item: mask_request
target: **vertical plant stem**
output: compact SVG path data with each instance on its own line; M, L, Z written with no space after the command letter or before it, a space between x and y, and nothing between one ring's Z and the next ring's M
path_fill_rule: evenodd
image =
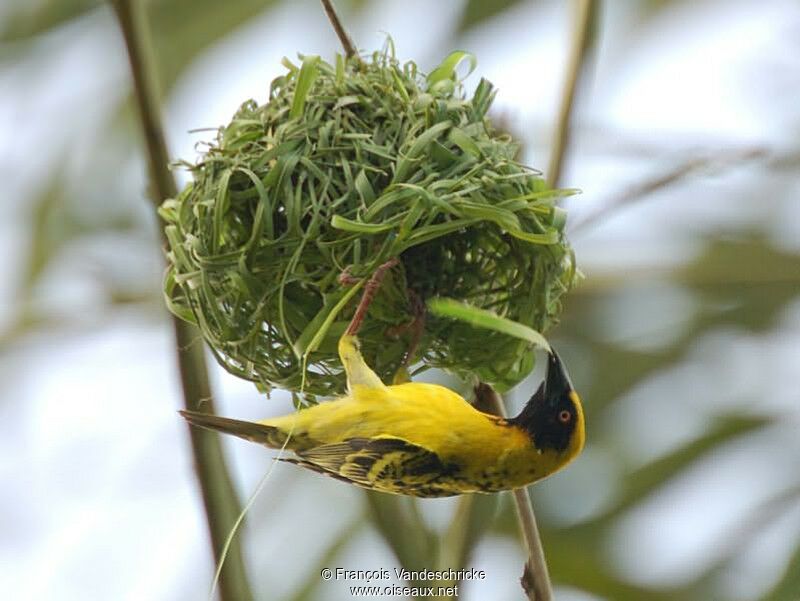
M518 522L529 557L526 563L521 580L521 585L530 601L552 601L553 596L549 573L532 505L526 487L512 491L518 518ZM504 404L501 398L489 384L479 383L476 387L477 403L487 411L503 417L506 415Z
M547 174L547 182L551 188L557 187L560 179L564 159L570 142L571 118L577 90L586 71L584 67L586 58L592 45L594 25L596 18L599 3L594 0L577 0L575 22L566 79L564 85Z
M323 7L328 18L343 47L343 48L348 59L356 56L356 49L350 37L344 28L332 4L331 0L321 0Z
M585 60L592 45L599 1L591 0L576 0L575 17L567 75L563 89L547 175L547 182L552 189L559 185L564 160L570 141L571 120L576 97L582 78L585 74ZM552 601L552 587L535 516L527 489L523 488L513 491L519 524L529 553L529 560L526 564L521 581L524 590L531 601ZM490 387L486 394L493 402L498 414L504 415L504 406L499 396Z
M168 168L168 156L157 97L153 64L149 56L149 45L140 2L136 0L112 0L129 58L141 128L146 148L154 203L176 195L177 187L174 178ZM219 437L202 429L189 427L189 431L196 472L204 504L214 558L218 562L227 537L240 512L240 505L223 458ZM201 338L198 329L172 315L176 346L176 353L182 387L184 408L214 413L213 402ZM237 542L230 547L221 575L219 588L222 601L249 601L253 598L246 575L242 554Z
M529 553L529 559L526 563L521 580L521 584L527 596L533 601L551 601L553 597L551 582L537 523L527 488L522 488L512 491L514 498L518 519L525 543Z

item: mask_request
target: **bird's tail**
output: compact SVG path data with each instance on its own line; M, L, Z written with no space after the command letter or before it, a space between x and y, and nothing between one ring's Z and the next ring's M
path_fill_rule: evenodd
M195 411L178 411L190 424L210 430L234 435L247 440L273 448L279 449L284 447L292 449L291 439L287 444L288 433L277 427L254 422L232 419Z

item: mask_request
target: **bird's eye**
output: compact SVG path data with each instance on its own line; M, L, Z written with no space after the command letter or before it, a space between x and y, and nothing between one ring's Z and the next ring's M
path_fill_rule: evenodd
M569 422L571 420L572 416L571 412L567 410L563 410L558 414L558 418L560 422L565 424Z

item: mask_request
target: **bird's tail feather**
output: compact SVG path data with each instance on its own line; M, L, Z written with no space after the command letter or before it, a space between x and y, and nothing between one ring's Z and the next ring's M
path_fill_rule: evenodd
M273 448L281 448L285 445L291 449L291 441L287 444L286 440L288 433L279 428L259 423L233 419L195 411L178 411L190 424L210 430L229 434Z

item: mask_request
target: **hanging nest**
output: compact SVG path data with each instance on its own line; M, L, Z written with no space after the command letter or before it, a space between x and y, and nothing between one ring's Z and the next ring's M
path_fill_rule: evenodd
M337 344L361 296L351 282L365 278L390 258L400 258L375 297L360 334L365 359L386 382L405 364L442 368L463 377L477 377L504 391L518 382L533 368L533 346L527 341L420 310L428 299L445 296L497 314L543 332L554 323L560 310L560 299L576 280L573 256L563 234L564 213L553 204L565 191L549 190L537 172L515 161L519 145L494 131L486 116L495 94L492 85L483 78L467 99L455 72L461 62L475 60L465 53L454 53L425 78L413 62L399 64L390 47L367 60L338 58L334 66L316 57L303 57L301 67L284 60L287 73L272 82L268 104L244 103L197 164L189 165L194 180L174 199L165 200L161 208L169 244L165 291L170 310L197 326L224 368L265 388L277 387L299 393L306 399L343 393L346 381L336 352Z

